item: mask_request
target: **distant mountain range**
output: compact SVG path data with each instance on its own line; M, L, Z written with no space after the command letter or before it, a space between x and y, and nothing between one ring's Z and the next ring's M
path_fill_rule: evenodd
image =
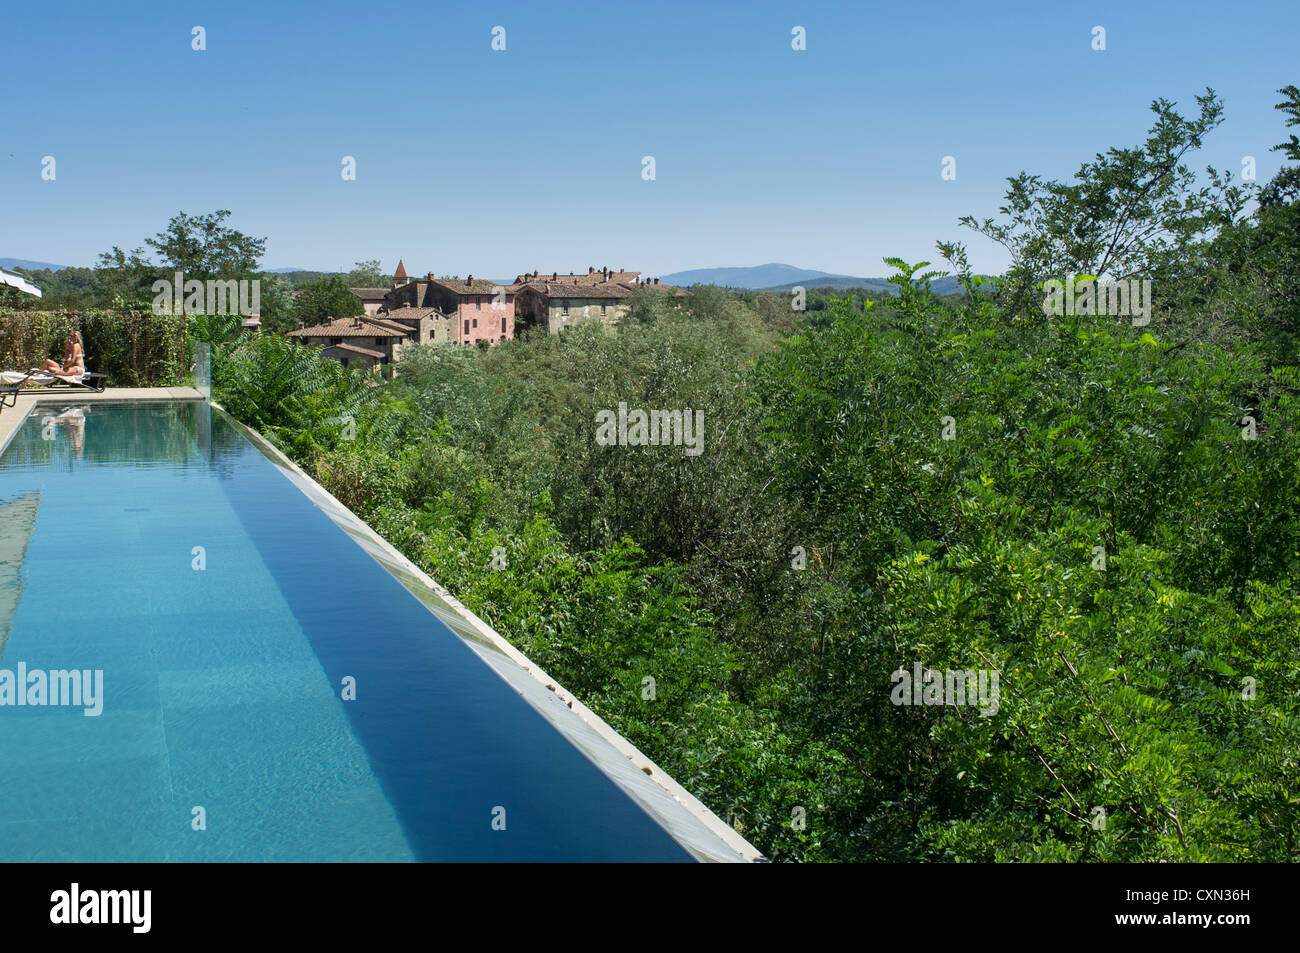
M844 289L859 288L893 294L896 289L884 279L843 275L777 263L756 266L695 269L659 276L663 283L685 287L695 284L713 284L722 287L749 290L787 291L795 287ZM0 267L58 270L69 266L14 258L0 258ZM960 290L955 277L945 277L932 281L932 291L941 294L951 294ZM297 267L266 269L267 273L284 274L312 271Z
M13 258L0 258L0 266L11 269L16 268L22 268L32 270L59 270L68 266L52 264L53 263L35 261Z
M696 269L660 276L664 283L688 287L693 284L713 284L723 287L748 290L787 291L795 287L844 289L859 288L893 294L897 289L885 279L836 274L778 263L757 266ZM957 279L950 276L934 280L931 284L932 292L951 295L959 290Z

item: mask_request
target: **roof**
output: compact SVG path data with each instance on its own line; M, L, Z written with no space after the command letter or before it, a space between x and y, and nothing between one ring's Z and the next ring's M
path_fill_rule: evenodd
M639 284L628 282L623 282L622 285L632 291L643 288L653 291L659 291L670 292L679 297L687 296L690 293L684 289L677 286L662 284L657 284L647 281Z
M461 295L492 295L504 291L505 286L498 282L488 280L468 278L464 279L458 278L432 278L427 280L430 284L434 284L447 289Z
M404 266L404 262L399 259L399 263L394 273L394 278L407 278L408 276Z
M391 289L387 288L350 288L349 290L356 296L364 301L369 300L382 300Z
M372 316L365 316L361 319L366 323L373 326L397 332L406 332L410 330L401 323L388 317Z
M530 290L548 298L581 299L621 299L629 296L630 292L627 286L615 282L581 285L564 282L557 282L536 280L526 285L519 290Z
M377 359L382 359L386 356L384 352L374 349L348 343L343 343L336 345L331 345L323 350L330 350L345 351L351 353L355 353L371 357Z
M535 277L530 273L518 275L515 279L515 285L546 281L561 282L583 285L605 283L606 276L604 272L598 270L590 273L540 273ZM608 272L609 281L618 282L628 282L635 281L641 273L637 271L624 271L620 270Z
M434 308L405 306L384 312L371 318L371 320L379 320L391 324L408 321L416 321L432 317L451 317Z
M411 333L411 329L403 325L371 317L358 316L342 318L321 325L290 331L288 336L308 338L325 337L405 337Z

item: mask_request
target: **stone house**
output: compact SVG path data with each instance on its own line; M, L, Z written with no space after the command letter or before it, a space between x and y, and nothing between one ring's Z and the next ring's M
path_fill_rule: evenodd
M626 299L632 294L627 287L619 283L591 284L582 285L556 281L534 281L518 286L518 309L521 322L546 328L547 334L556 334L579 321L597 318L607 326L613 326L627 313Z
M431 272L423 279L405 280L405 268L400 261L393 288L387 292L379 316L389 320L427 320L426 333L418 336L419 343L442 342L461 344L495 344L515 337L515 291L496 282L473 278L435 278Z
M642 281L638 272L614 271L604 268L598 271L591 267L586 275L572 273L543 275L535 272L518 276L513 287L517 296L517 311L521 322L546 328L548 334L554 334L582 320L597 318L606 326L614 326L627 314L630 298L636 289L649 288L679 297L687 295L683 289L660 284L658 279Z
M385 297L390 289L384 288L351 288L349 289L361 302L366 316L376 316L385 305Z
M288 333L289 338L323 347L322 355L338 361L346 367L379 368L384 375L391 377L404 344L413 343L414 332L408 324L361 316L336 319L315 327L303 328Z

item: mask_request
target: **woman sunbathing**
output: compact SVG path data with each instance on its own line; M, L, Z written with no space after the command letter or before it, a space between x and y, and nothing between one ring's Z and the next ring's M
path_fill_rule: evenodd
M85 357L81 337L79 331L72 331L65 342L64 348L63 363L59 364L52 359L47 359L40 370L46 373L64 376L75 376L80 377L85 374Z

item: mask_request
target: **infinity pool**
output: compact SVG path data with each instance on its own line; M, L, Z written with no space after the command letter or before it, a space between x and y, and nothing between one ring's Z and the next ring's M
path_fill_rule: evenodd
M94 861L693 860L697 856L562 733L394 575L369 554L221 413L199 402L38 407L0 457L0 672L103 671L102 714L87 717L85 707L0 704L0 861Z

